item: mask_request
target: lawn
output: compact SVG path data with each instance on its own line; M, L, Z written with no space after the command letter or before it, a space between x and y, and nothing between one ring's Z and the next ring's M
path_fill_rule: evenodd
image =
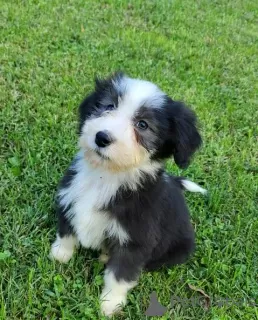
M255 0L179 1L134 1L52 0L7 1L1 0L1 45L0 49L1 69L0 81L1 117L1 176L0 257L0 319L105 319L100 315L98 297L102 287L103 265L98 262L96 253L81 249L66 266L48 260L49 245L55 238L55 224L54 197L58 181L76 151L77 107L82 99L93 87L93 80L96 75L105 76L117 69L123 70L131 76L152 80L174 98L186 101L198 113L204 143L190 167L184 171L178 170L172 162L167 164L168 171L186 176L209 189L209 198L196 194L186 194L196 234L197 247L195 254L187 264L153 273L143 273L138 286L129 294L129 302L118 319L146 319L145 312L149 304L151 292L155 291L162 305L169 308L165 315L151 319L221 319L258 319L258 308L253 305L258 302L258 223L257 219L258 175L257 161L258 87L258 5ZM200 298L203 303L193 306L179 301L173 308L169 307L172 294L181 299ZM203 290L210 298L210 303L201 293L194 290L192 286Z

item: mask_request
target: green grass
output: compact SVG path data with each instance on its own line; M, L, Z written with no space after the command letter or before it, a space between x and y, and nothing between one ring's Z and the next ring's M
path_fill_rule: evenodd
M0 230L0 319L100 319L98 298L102 285L103 266L97 261L95 253L81 249L68 265L61 265L48 260L48 252L55 235L54 195L58 181L76 151L76 118L77 106L87 92L92 89L95 75L104 76L120 68L132 76L150 79L174 98L184 100L194 108L200 120L205 145L185 172L181 172L170 162L167 167L176 174L183 174L197 182L203 182L210 192L208 200L199 195L186 194L196 232L197 246L195 255L187 264L152 274L142 273L139 285L129 294L129 301L120 319L145 319L144 313L148 305L150 294L155 290L163 306L169 306L171 294L182 297L202 297L199 293L189 289L188 284L201 288L216 301L220 298L242 299L246 302L223 306L212 305L207 311L201 307L184 307L178 304L163 316L153 319L251 319L258 319L258 308L248 305L249 300L258 298L258 259L257 180L258 66L258 5L254 0L180 1L132 1L54 0L1 1L1 43L0 48L1 70L0 80L1 118L1 205Z

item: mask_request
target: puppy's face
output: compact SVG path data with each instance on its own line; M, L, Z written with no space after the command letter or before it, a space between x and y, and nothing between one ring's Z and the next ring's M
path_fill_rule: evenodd
M97 80L95 91L80 105L80 136L79 145L85 152L86 159L93 165L115 171L125 171L131 168L141 168L141 166L151 162L151 160L161 160L174 154L175 160L179 166L185 166L188 162L190 156L199 145L201 141L198 133L195 127L195 119L194 114L180 103L176 103L168 97L155 85L146 81L128 78L127 76L119 73L106 80Z

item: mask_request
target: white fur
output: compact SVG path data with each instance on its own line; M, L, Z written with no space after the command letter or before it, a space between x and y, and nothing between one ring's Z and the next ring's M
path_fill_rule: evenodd
M114 173L102 170L101 168L93 168L85 161L83 152L79 152L74 169L76 174L69 187L59 190L60 204L66 208L73 202L72 210L68 211L67 215L79 241L83 246L88 248L99 249L103 241L107 237L116 237L119 241L121 245L125 243L129 240L129 236L117 220L113 218L107 213L100 209L109 203L113 196L115 196L118 189L121 185L126 185L133 189L137 189L142 172L148 172L154 175L158 166L148 164L140 170L136 169L126 172Z
M103 314L107 316L111 316L115 313L120 311L122 307L126 304L127 292L134 287L137 283L136 281L131 282L127 282L123 280L119 281L117 281L112 271L106 270L104 278L105 285L101 295L101 309Z
M64 263L68 262L71 258L73 254L75 248L78 243L75 237L71 235L70 236L66 236L62 238L58 235L55 241L52 245L50 255L49 255L51 259L53 259L57 260L62 263Z
M147 102L148 102L148 107L152 107L159 108L163 105L165 94L154 84L148 81L137 79L133 79L126 76L116 82L115 80L114 84L118 91L123 92L122 97L119 101L119 109L120 113L129 118L133 116L137 110Z
M83 132L82 136L80 140L80 145L85 146L93 150L97 148L95 141L96 133L100 131L108 131L116 141L116 144L120 144L119 152L128 153L128 157L131 157L131 153L135 146L133 127L131 122L131 118L124 115L120 113L120 110L116 110L109 113L107 113L101 117L92 119L85 122L82 132ZM102 149L101 153L109 157L112 155L112 150L109 150L114 148L118 149L114 143L108 147L110 148ZM113 157L114 159L120 155L116 154ZM122 157L125 157L124 153Z
M191 192L199 192L203 194L207 194L207 190L205 189L204 189L197 184L191 181L187 180L181 180L181 182L185 189Z

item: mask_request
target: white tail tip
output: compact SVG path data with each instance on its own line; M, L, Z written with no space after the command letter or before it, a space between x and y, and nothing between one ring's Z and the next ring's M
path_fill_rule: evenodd
M204 194L204 195L207 194L207 190L205 189L204 189L197 184L191 181L187 180L181 180L181 183L185 189L191 192L198 192Z

